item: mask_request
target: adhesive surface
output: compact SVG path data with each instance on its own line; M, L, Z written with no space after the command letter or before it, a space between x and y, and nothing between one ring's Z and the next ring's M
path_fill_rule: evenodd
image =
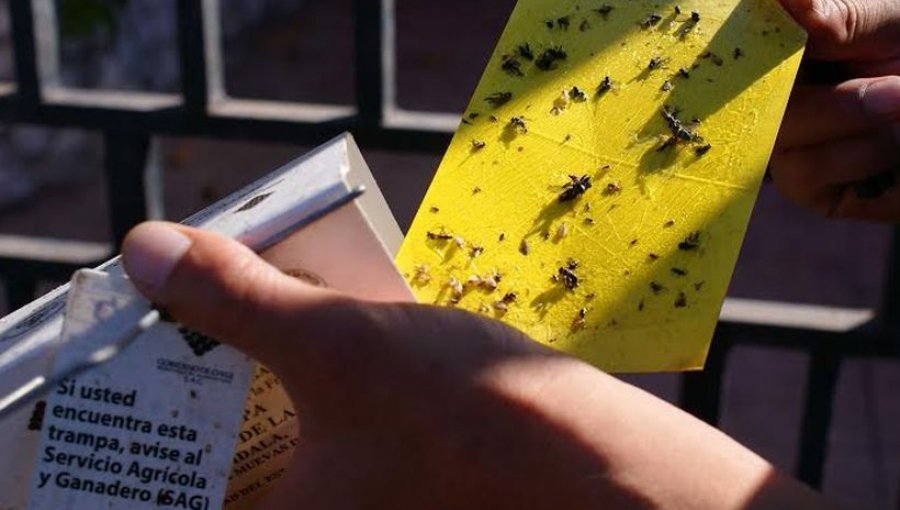
M421 302L459 307L501 319L544 343L612 372L676 371L702 367L803 52L806 35L773 0L727 0L675 3L639 1L520 0L514 11L396 260Z

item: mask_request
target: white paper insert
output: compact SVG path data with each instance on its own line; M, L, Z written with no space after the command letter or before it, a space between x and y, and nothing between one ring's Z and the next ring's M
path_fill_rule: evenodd
M248 383L253 371L252 360L235 350L173 323L160 323L107 364L64 382L47 398L29 505L29 509L162 508L188 508L194 510L220 508ZM78 273L68 302L60 350L55 365L60 367L75 363L110 340L108 336L123 332L151 309L126 278L88 270Z

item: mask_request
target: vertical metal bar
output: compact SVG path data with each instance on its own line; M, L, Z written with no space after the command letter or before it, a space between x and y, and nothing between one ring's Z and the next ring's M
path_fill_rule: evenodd
M40 102L40 96L41 84L38 70L34 18L31 0L12 0L8 2L10 14L11 29L14 46L14 55L18 97L21 107L36 111Z
M896 489L896 496L895 494L896 499L895 506L895 510L900 510L900 474L898 474L898 476L897 485L895 485Z
M718 337L714 339L703 371L683 374L679 400L681 408L708 423L714 426L718 425L721 413L721 404L722 386L729 348L725 340Z
M824 467L827 456L829 435L833 412L834 397L840 369L841 357L832 349L824 347L813 352L807 376L806 399L802 424L800 449L797 464L797 477L814 488L820 488L823 480Z
M226 97L224 68L222 50L223 45L220 0L203 0L203 8L204 52L206 60L206 76L208 100L208 105Z
M8 273L3 276L6 289L7 305L10 311L16 310L32 301L35 297L37 287L37 283L31 275L26 275L15 273Z
M159 220L165 218L164 197L164 178L163 174L164 166L162 153L159 138L151 138L148 150L144 178L146 205L146 213L147 219Z
M39 108L42 96L43 87L57 85L59 80L59 63L56 16L55 6L52 0L21 0L8 2L9 6L12 34L14 43L14 55L18 94L21 107L32 113Z
M60 64L59 43L58 37L59 31L57 16L57 6L55 0L31 0L36 49L37 68L42 89L60 85L60 73L59 68Z
M880 346L884 351L900 356L900 294L900 246L900 227L894 227L892 234L892 240L889 258L889 262L882 303L881 318L885 334L881 335L885 344Z
M105 158L104 165L111 225L114 242L119 246L130 229L147 218L148 202L145 179L147 158L150 141L149 135L145 133L106 131L104 135L105 149Z
M354 0L355 30L355 68L356 100L360 123L365 127L376 128L380 126L384 115L386 79L393 80L384 73L393 71L393 66L389 65L394 59L392 44L385 44L386 38L393 37L393 26L395 13L393 0Z
M206 40L206 29L204 14L205 2L201 0L177 0L177 21L181 82L181 88L186 110L191 116L202 116L206 114L209 97L209 85L207 79Z

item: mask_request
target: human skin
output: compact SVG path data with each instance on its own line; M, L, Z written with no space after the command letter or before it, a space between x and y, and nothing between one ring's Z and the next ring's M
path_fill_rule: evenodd
M775 184L781 192L796 202L832 217L849 218L894 222L900 221L900 186L890 185L900 171L900 25L900 3L896 0L781 0L782 4L810 34L807 58L801 71L801 80L794 90L771 162L771 170ZM858 185L867 181L869 189L860 196Z
M301 437L288 470L260 508L273 509L555 509L816 509L826 507L815 493L775 471L767 462L715 429L647 393L623 383L582 362L549 349L497 321L461 311L411 304L372 303L309 285L282 274L239 243L212 233L166 223L146 223L135 228L124 241L124 266L140 291L184 324L229 343L263 362L280 378L298 412Z

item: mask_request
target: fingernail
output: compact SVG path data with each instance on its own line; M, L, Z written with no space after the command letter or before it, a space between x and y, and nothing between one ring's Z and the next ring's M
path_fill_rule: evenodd
M157 295L166 283L173 269L191 245L192 240L174 228L163 223L150 222L140 225L134 228L126 238L123 247L123 263L126 271L139 289L149 297L153 297Z
M900 77L893 76L884 78L866 85L860 90L860 94L864 107L872 114L879 116L888 116L900 114Z

